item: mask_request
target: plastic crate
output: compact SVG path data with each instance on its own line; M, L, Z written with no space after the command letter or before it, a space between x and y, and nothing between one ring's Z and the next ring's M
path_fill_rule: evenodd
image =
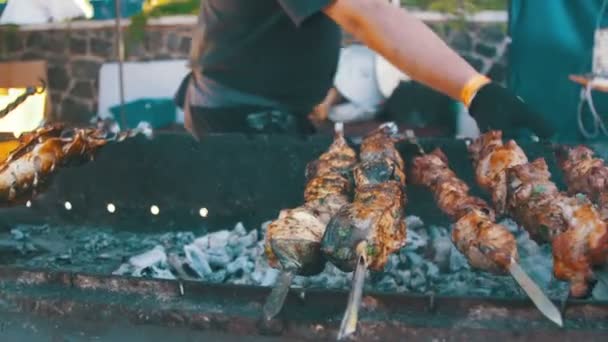
M177 108L172 99L166 98L168 99L140 99L125 103L124 112L127 129L131 129L137 127L140 122L147 122L154 128L159 128L168 126L176 122L177 112ZM110 111L118 123L122 122L120 115L121 115L121 105L110 107Z

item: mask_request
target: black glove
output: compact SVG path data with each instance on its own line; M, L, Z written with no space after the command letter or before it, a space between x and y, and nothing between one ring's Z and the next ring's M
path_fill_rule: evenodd
M544 119L540 113L535 112L521 100L505 88L493 82L491 82L480 88L469 106L469 113L476 121L480 130L482 133L492 129L499 130L509 133L522 128L528 128L539 137L545 139L550 137L555 133L555 129L549 121Z

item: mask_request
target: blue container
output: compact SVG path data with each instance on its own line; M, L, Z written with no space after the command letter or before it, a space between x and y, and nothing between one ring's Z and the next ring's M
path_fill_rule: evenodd
M127 125L126 129L134 129L140 122L144 121L150 123L153 128L163 128L176 122L176 118L177 108L172 99L143 98L134 101L125 103L124 108L125 120ZM119 124L122 122L120 116L121 114L120 105L117 105L110 108L110 111L113 115L115 119ZM124 129L126 127L120 127Z
M91 0L90 2L94 9L94 13L93 20L99 20L113 19L116 17L115 12L115 4L114 0ZM140 12L141 12L144 0L120 0L121 14L121 18L128 18Z

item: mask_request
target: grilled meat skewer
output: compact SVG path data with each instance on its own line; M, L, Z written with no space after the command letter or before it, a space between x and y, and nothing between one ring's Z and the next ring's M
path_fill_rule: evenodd
M533 281L518 267L518 255L515 237L502 225L495 223L495 215L493 210L485 201L480 198L469 195L469 188L449 167L448 159L440 149L436 149L432 152L415 158L413 162L412 177L413 183L428 187L434 195L435 200L438 206L454 223L452 234L452 241L460 252L464 254L472 267L495 274L502 275L508 273L516 280L544 315L561 327L563 322L560 312Z
M265 251L270 267L281 269L282 273L277 284L271 293L264 308L264 316L268 320L275 316L281 309L294 275L314 275L322 271L325 263L320 251L320 243L328 223L332 216L344 205L348 203L352 186L348 176L356 161L356 153L348 145L339 126L332 144L327 151L316 160L309 163L306 169L307 182L304 193L305 202L302 206L292 209L282 210L277 219L269 225L266 235L265 246Z
M594 282L592 267L606 263L608 256L608 231L598 212L586 198L568 196L558 190L551 180L546 162L541 158L527 163L522 151L513 140L503 145L501 132L493 131L480 136L470 147L474 162L478 182L500 196L493 196L496 205L505 209L516 222L524 227L537 242L548 242L552 244L554 263L554 274L556 278L570 282L570 294L574 297L585 297L590 291L590 284ZM508 163L500 163L496 160L508 160Z
M449 168L447 157L439 148L430 153L417 157L413 160L412 180L414 184L426 186L431 190L439 207L454 223L454 229L452 233L452 240L460 252L464 254L471 265L476 268L496 274L502 274L506 273L511 262L519 260L515 238L504 226L495 223L495 217L494 212L484 200L469 195L469 187Z
M405 244L406 230L403 214L406 201L404 189L405 183L404 162L394 145L397 126L389 123L381 126L366 136L361 144L360 157L361 161L353 170L356 188L353 203L343 206L330 221L323 237L321 249L328 260L345 272L354 271L351 293L338 335L340 339L355 332L358 319L358 309L360 305L366 270L381 271L384 267L390 254L398 250Z
M561 170L570 195L583 194L589 197L592 202L597 205L598 209L603 220L608 222L608 168L603 159L594 156L594 151L583 145L573 147L565 146L561 146L557 149L556 153L558 164Z
M83 163L92 159L97 150L112 140L120 140L126 138L130 133L123 133L114 139L107 138L104 132L98 129L82 128L74 128L66 129L62 124L54 124L42 127L34 131L22 134L19 138L18 146L14 149L0 165L0 202L4 205L12 205L29 199L46 184L48 184L58 168L69 165Z
M369 265L372 270L381 270L386 262L389 255L403 246L406 232L403 216L403 211L406 201L404 189L406 178L403 168L404 163L394 145L395 126L383 125L366 136L361 144L360 160L353 172L355 180L355 196L353 202L341 208L329 223L322 241L322 250L326 258L346 273L354 270L357 264L357 245L363 241L367 242L367 254Z

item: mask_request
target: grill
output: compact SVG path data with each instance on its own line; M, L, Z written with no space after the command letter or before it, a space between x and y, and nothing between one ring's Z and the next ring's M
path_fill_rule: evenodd
M141 136L105 146L97 153L95 161L79 166L59 170L46 190L26 205L3 208L0 220L1 234L19 235L28 230L21 227L45 227L47 236L67 237L71 227L82 235L70 244L96 244L95 235L104 228L116 237L158 235L187 230L197 236L232 227L240 221L249 230L277 217L279 209L294 207L302 202L305 164L323 152L331 141L330 137L309 137L221 135L207 137L203 143L194 142L188 135L177 133L158 133L151 139ZM6 332L20 336L54 329L64 334L79 334L90 337L159 336L213 338L247 337L315 340L334 339L348 294L345 289L323 288L293 288L277 320L263 325L259 319L263 302L270 291L269 287L181 280L154 279L111 274L110 269L117 269L125 260L108 258L102 262L74 260L76 254L56 257L52 263L28 264L26 259L41 256L35 253L20 254L0 245L4 263L0 270L1 305L0 317L6 317ZM424 292L366 291L358 332L354 340L448 340L485 341L495 338L506 340L605 340L608 336L608 303L596 299L570 300L566 306L565 327L561 330L544 318L527 298L508 298L492 293L481 296L436 295L432 288ZM475 185L465 142L451 139L420 139L426 152L440 146L448 156L455 172L471 186L473 194L486 197ZM449 222L436 207L431 196L425 189L408 184L407 214L419 217L426 226L449 226ZM549 146L529 141L518 141L530 158L546 157L557 185L564 187ZM399 148L408 165L418 148L408 143L400 143ZM50 248L53 241L38 241ZM124 253L135 255L140 251L132 250Z

